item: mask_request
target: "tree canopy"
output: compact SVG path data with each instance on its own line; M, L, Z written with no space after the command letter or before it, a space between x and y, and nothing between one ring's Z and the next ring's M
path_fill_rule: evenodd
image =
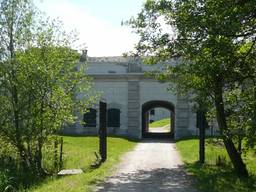
M255 49L256 33L256 2L253 0L242 1L238 0L172 0L148 0L141 11L136 18L131 18L127 23L134 28L141 37L136 47L137 51L136 54L146 56L145 63L154 63L174 58L179 58L179 64L167 67L165 71L154 76L161 79L169 79L176 83L176 87L179 93L184 93L188 95L201 106L213 107L220 131L229 156L238 174L243 175L248 175L246 168L234 144L235 137L239 134L234 134L232 127L238 127L241 132L245 135L247 141L254 142L256 131L255 117L256 111L255 83L256 77Z
M63 31L60 21L47 19L39 12L30 0L3 0L0 5L0 100L1 109L0 112L0 136L13 145L17 150L24 169L40 174L44 173L42 162L42 148L47 139L50 135L57 134L65 126L75 121L77 112L85 111L87 106L95 99L87 93L91 86L90 78L85 73L85 63L79 63L79 53L72 49L72 43L77 40L76 35ZM84 100L77 100L75 95L83 92L85 96Z

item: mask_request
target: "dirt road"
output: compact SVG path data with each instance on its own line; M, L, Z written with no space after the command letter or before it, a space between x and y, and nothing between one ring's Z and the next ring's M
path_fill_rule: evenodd
M180 158L179 154L176 149L175 143L165 140L145 140L138 144L133 151L129 152L123 156L122 160L118 167L116 171L112 176L107 179L105 183L97 187L95 191L102 192L197 192L192 186L191 178L184 173L183 164Z

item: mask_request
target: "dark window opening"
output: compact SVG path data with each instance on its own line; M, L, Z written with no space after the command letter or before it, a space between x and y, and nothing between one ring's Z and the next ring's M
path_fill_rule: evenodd
M150 115L155 115L155 110L153 109L151 110L150 111Z
M108 124L107 122L108 127L120 127L120 111L119 109L111 108L112 109L108 109L108 118L107 116L108 120Z
M88 127L96 127L96 115L97 111L94 109L90 108L87 113L84 114L84 119L85 125L83 126Z

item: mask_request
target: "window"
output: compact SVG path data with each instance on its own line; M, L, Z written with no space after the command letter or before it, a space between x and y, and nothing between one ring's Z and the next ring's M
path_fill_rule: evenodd
M83 119L85 123L85 125L83 126L88 127L96 127L96 115L97 111L94 109L90 108L87 113L84 114L84 119Z
M119 109L111 108L112 109L108 109L108 114L107 119L108 119L107 123L108 127L120 127L120 111Z

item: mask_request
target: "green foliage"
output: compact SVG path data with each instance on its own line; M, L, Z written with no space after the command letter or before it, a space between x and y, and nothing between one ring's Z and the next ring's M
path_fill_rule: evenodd
M72 45L77 39L74 33L67 33L63 30L60 22L46 18L35 8L30 0L23 1L17 0L3 0L0 5L0 36L1 42L0 53L0 103L1 107L0 114L0 135L3 140L13 146L19 156L19 160L24 169L36 175L44 174L43 159L43 154L42 149L49 136L58 133L63 127L71 124L77 119L76 115L83 111L95 100L95 96L89 94L91 83L90 79L85 72L85 63L79 63L79 53L72 49ZM76 95L84 93L82 99L78 100Z
M248 142L248 146L253 146L255 140L256 130L255 84L256 76L255 64L256 42L256 18L255 13L256 1L210 0L204 0L200 1L192 0L175 0L171 1L163 0L147 0L143 9L136 18L130 19L127 23L134 28L141 38L137 46L137 51L136 55L144 55L146 63L155 63L166 60L175 59L178 64L168 65L165 71L153 74L154 77L162 81L165 79L174 82L173 90L177 90L177 93L186 95L203 110L207 109L216 112L210 116L217 120L219 129L236 170L247 175L242 161L233 144L234 141L244 139Z
M1 144L0 153L0 159L4 159L7 158L5 159L12 157L10 158L14 158L18 156L17 152L13 146L9 143L4 140L0 137L0 146Z
M62 154L63 157L63 155L61 151L61 140L64 138L57 136L50 136L52 137L48 137L47 140L46 140L42 150L43 156L42 162L43 166L47 173L51 173L56 174L62 169L63 165L63 159L61 162L60 158ZM63 145L62 146L63 148Z
M9 185L18 191L72 191L86 191L95 183L103 180L104 178L112 173L114 167L118 162L122 154L132 149L136 145L136 141L133 141L123 138L108 137L108 161L103 164L97 169L92 169L91 166L95 161L95 157L94 153L99 150L99 137L83 137L60 136L53 136L48 139L43 149L43 160L44 168L48 171L52 171L56 173L54 167L54 148L53 144L56 139L63 137L64 142L63 149L63 169L83 169L84 174L75 176L61 177L61 178L53 175L50 177L36 177L33 175L18 168L16 164L6 164L0 163L0 189L1 191ZM8 154L12 153L12 149Z
M7 186L8 186L8 179L6 175L2 172L0 170L0 190L3 191L4 191Z
M0 147L1 145L0 152L0 191L4 191L3 189L9 186L9 190L14 189L22 191L21 189L24 188L24 190L30 186L39 183L45 179L45 177L39 177L28 171L23 169L20 161L18 152L16 148L12 145L0 139ZM60 163L59 159L60 151L59 152L60 146L57 146L57 153L55 153L55 149L54 143L56 139L60 139L60 137L54 136L50 137L46 140L42 150L43 154L42 164L44 169L48 174L52 174L58 172Z

